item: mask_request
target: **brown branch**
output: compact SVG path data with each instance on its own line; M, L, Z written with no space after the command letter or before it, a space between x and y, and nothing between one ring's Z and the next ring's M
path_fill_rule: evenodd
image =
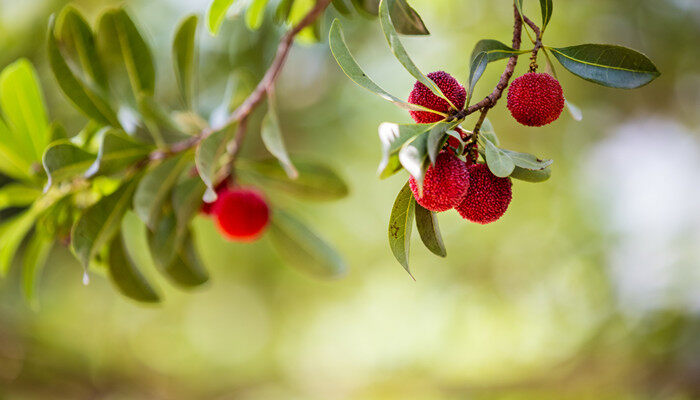
M286 61L295 38L302 30L319 18L332 0L316 0L316 4L306 15L303 19L283 36L279 44L274 60L252 93L246 98L242 104L233 111L220 127L208 127L197 135L183 141L172 144L169 148L156 150L149 155L149 160L160 160L194 147L215 132L247 119L250 114L262 103L266 95L273 87ZM234 139L235 149L240 148L246 129L237 129ZM233 158L235 162L235 153Z

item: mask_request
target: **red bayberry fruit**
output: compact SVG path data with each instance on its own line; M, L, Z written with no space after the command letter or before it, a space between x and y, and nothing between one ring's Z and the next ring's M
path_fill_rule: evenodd
M466 101L466 92L464 88L454 77L443 71L437 71L427 75L428 78L435 82L438 87L443 93L458 109L463 109ZM408 99L408 103L419 105L443 113L448 113L450 106L446 100L437 96L428 87L417 81ZM412 118L418 123L432 123L440 121L445 118L441 115L424 111L409 111Z
M442 151L438 156L434 165L431 165L426 172L423 183L422 194L419 192L417 183L414 177L410 177L409 182L410 187L418 204L429 210L439 212L445 211L451 209L460 204L465 195L469 186L469 179L467 169L467 165L450 151Z
M548 74L544 73L536 73L530 72L514 80L509 89L507 100L507 106L514 118L523 125L535 127L546 125L558 119L564 109L565 101L561 85L555 78Z
M237 241L246 242L253 241L259 237L269 223L269 208L267 203L262 194L256 190L239 188L233 189L226 189L221 192L214 206L214 212L217 225L224 236L233 241Z
M465 197L461 204L456 209L463 218L475 223L484 224L488 224L501 218L507 210L512 198L512 183L510 178L501 178L494 176L485 164L475 164L468 167L468 172L470 184Z

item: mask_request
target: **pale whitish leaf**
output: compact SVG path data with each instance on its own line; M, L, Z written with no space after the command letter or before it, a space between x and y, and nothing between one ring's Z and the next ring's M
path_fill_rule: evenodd
M541 170L531 170L523 168L516 166L511 175L510 174L511 178L533 183L537 183L547 181L551 176L551 168L549 167L545 168Z
M422 185L428 165L427 159L428 157L428 134L423 134L408 142L403 146L399 152L399 159L401 164L416 181L420 190L422 190Z
M234 0L213 0L208 9L207 14L207 22L209 30L212 35L217 35L225 17L229 7L233 4Z
M404 109L418 111L435 112L424 107L408 103L389 93L378 85L366 75L349 50L345 41L340 23L337 19L334 20L329 33L329 43L333 56L343 71L353 82Z
M96 156L76 146L68 141L59 141L51 145L44 153L42 163L48 177L44 190L46 192L51 186L63 181L73 179L83 175L95 161Z
M266 188L276 189L307 200L320 201L332 201L346 197L349 190L344 180L334 171L325 165L311 161L294 161L300 176L295 180L290 179L275 159L258 161L239 160L237 167L241 174L254 180Z
M586 80L608 87L627 89L633 89L646 85L661 75L651 60L643 54L631 49L620 46L599 44L584 44L562 48L547 48L564 67L574 74Z
M195 162L199 175L207 187L207 190L204 196L204 200L209 203L214 202L217 197L215 187L217 183L217 175L222 156L226 153L226 149L227 143L231 140L233 133L236 128L233 127L217 131L211 134L200 142L196 149L195 158Z
M16 145L15 150L20 152L28 162L38 162L50 140L50 134L46 110L44 104L43 94L39 85L37 74L31 63L24 58L6 67L0 74L0 103L6 122L14 137L14 141L10 142Z
M437 217L437 213L428 210L416 203L415 206L415 214L417 229L424 244L432 253L441 257L446 257L446 250L440 231Z
M487 164L492 173L498 177L508 177L513 171L515 167L514 161L502 150L496 147L493 143L488 140L481 140L485 150L485 156Z
M33 225L39 213L39 208L35 206L0 225L0 278L6 275L21 243Z
M136 266L131 258L125 249L122 237L118 234L111 242L109 247L108 270L110 278L120 292L127 297L140 302L151 303L160 302L160 296L146 279Z
M542 160L535 156L531 154L526 153L522 153L509 150L501 150L509 156L516 166L526 169L533 170L542 170L552 165L553 160Z
M123 131L109 128L105 128L102 134L102 140L97 157L94 162L84 174L88 178L98 175L109 175L122 172L129 166L143 159L153 150L152 146L137 142L132 139Z
M34 234L29 241L24 254L22 274L22 287L25 298L32 307L36 308L38 305L35 295L39 280L54 243L53 237L37 233Z
M445 96L434 82L422 73L409 56L400 39L391 19L389 11L390 7L393 7L397 0L381 0L379 7L379 16L381 25L386 39L393 53L397 59L412 76L432 91L437 96L442 98L455 108L455 105Z
M266 148L273 156L279 160L280 164L284 169L290 179L297 179L299 175L290 158L285 145L273 99L271 97L268 103L269 105L268 112L262 122L261 135L262 140Z
M84 73L91 82L103 90L108 91L108 78L98 54L95 41L94 34L88 23L79 11L70 4L62 10L57 19L56 26L56 34L67 50L76 57Z
M169 196L173 187L184 170L191 162L191 154L183 153L177 156L169 158L151 169L143 176L134 195L133 204L134 211L149 228L154 229L160 216L162 206Z
M17 183L10 183L0 187L0 210L11 207L23 207L32 204L41 195L41 191L36 188Z
M138 99L141 94L154 95L156 71L151 50L143 36L132 19L124 9L118 8L106 12L102 15L98 24L98 47L103 56L115 60L119 59L124 65L128 74L134 95Z
M319 236L300 221L284 211L278 210L274 213L270 229L270 236L275 247L282 257L292 266L312 275L324 278L339 278L347 273L347 265L338 252Z
M398 194L393 206L390 218L388 231L389 245L394 256L397 260L412 277L409 265L410 241L414 216L415 200L412 192L407 182Z
M193 109L193 101L195 90L195 78L198 58L197 51L196 35L198 22L198 16L192 15L182 21L177 30L174 38L172 48L175 72L179 88L184 102L188 108Z
M381 124L378 129L379 136L382 146L382 159L378 168L378 173L382 179L387 177L398 171L401 167L398 157L398 153L405 143L413 139L419 135L430 131L436 124L399 124L386 122Z
M576 121L582 121L583 117L583 114L581 109L576 105L567 100L565 100L565 104L569 113L570 113L571 117Z
M47 40L48 55L52 71L61 90L77 109L87 116L102 124L117 127L121 127L120 123L114 110L107 100L100 94L92 89L74 74L61 53L54 33L55 29L55 20L53 16L50 19Z
M71 234L71 249L87 270L91 260L114 236L119 231L124 215L130 206L138 180L136 177L125 182L113 193L103 198L83 212L74 225Z

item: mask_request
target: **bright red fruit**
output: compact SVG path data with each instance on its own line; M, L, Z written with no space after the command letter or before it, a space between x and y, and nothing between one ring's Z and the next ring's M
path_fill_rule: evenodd
M215 219L220 230L224 236L233 241L247 242L256 240L262 233L269 223L270 211L267 202L261 193L255 190L240 188L226 189L219 194L219 197L214 204L214 211Z
M435 82L438 87L443 93L455 106L461 110L465 106L466 98L466 92L463 86L453 77L449 74L443 71L437 71L427 75L428 78ZM450 106L448 102L434 94L431 90L420 82L416 82L413 89L408 98L408 103L419 105L437 111L444 113L448 113ZM440 121L445 118L441 115L424 111L409 111L412 118L418 123L432 123Z
M507 99L507 106L514 118L523 125L537 127L546 125L558 119L564 109L565 101L562 88L560 84L555 78L548 74L544 73L528 73L514 80L509 89Z
M422 196L419 192L417 183L414 177L410 177L409 182L410 187L418 204L431 211L440 212L451 209L460 204L466 193L469 186L469 181L467 165L450 151L443 151L438 156L434 165L429 167L424 178Z
M465 197L461 204L456 209L463 218L475 223L484 224L489 224L501 218L507 210L512 198L512 183L510 178L501 178L494 176L485 164L475 164L468 167L469 180L470 184Z

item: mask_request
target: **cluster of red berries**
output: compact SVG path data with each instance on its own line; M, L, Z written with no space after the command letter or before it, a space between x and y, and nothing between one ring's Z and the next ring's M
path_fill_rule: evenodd
M262 193L254 189L237 187L231 189L225 182L216 189L218 197L214 203L203 203L201 210L203 214L212 215L222 235L232 241L245 242L254 241L260 237L269 223L270 217L270 210L267 202Z
M409 178L409 184L417 203L430 211L440 212L455 208L464 219L481 224L488 224L501 218L505 213L512 199L512 183L510 178L501 178L494 175L485 164L477 163L478 153L473 146L464 150L469 153L464 162L450 149L442 150L434 164L427 169L421 191L414 177ZM564 99L562 89L557 80L547 74L529 73L513 81L508 96L508 107L516 121L528 126L542 126L557 120L564 108ZM442 70L427 75L458 110L464 109L467 95L466 89L453 77ZM444 114L452 112L450 103L436 95L420 82L416 83L408 99L409 103L419 105ZM442 115L425 111L410 111L412 118L418 123L433 123L444 119ZM456 147L452 141L448 141L449 146Z

